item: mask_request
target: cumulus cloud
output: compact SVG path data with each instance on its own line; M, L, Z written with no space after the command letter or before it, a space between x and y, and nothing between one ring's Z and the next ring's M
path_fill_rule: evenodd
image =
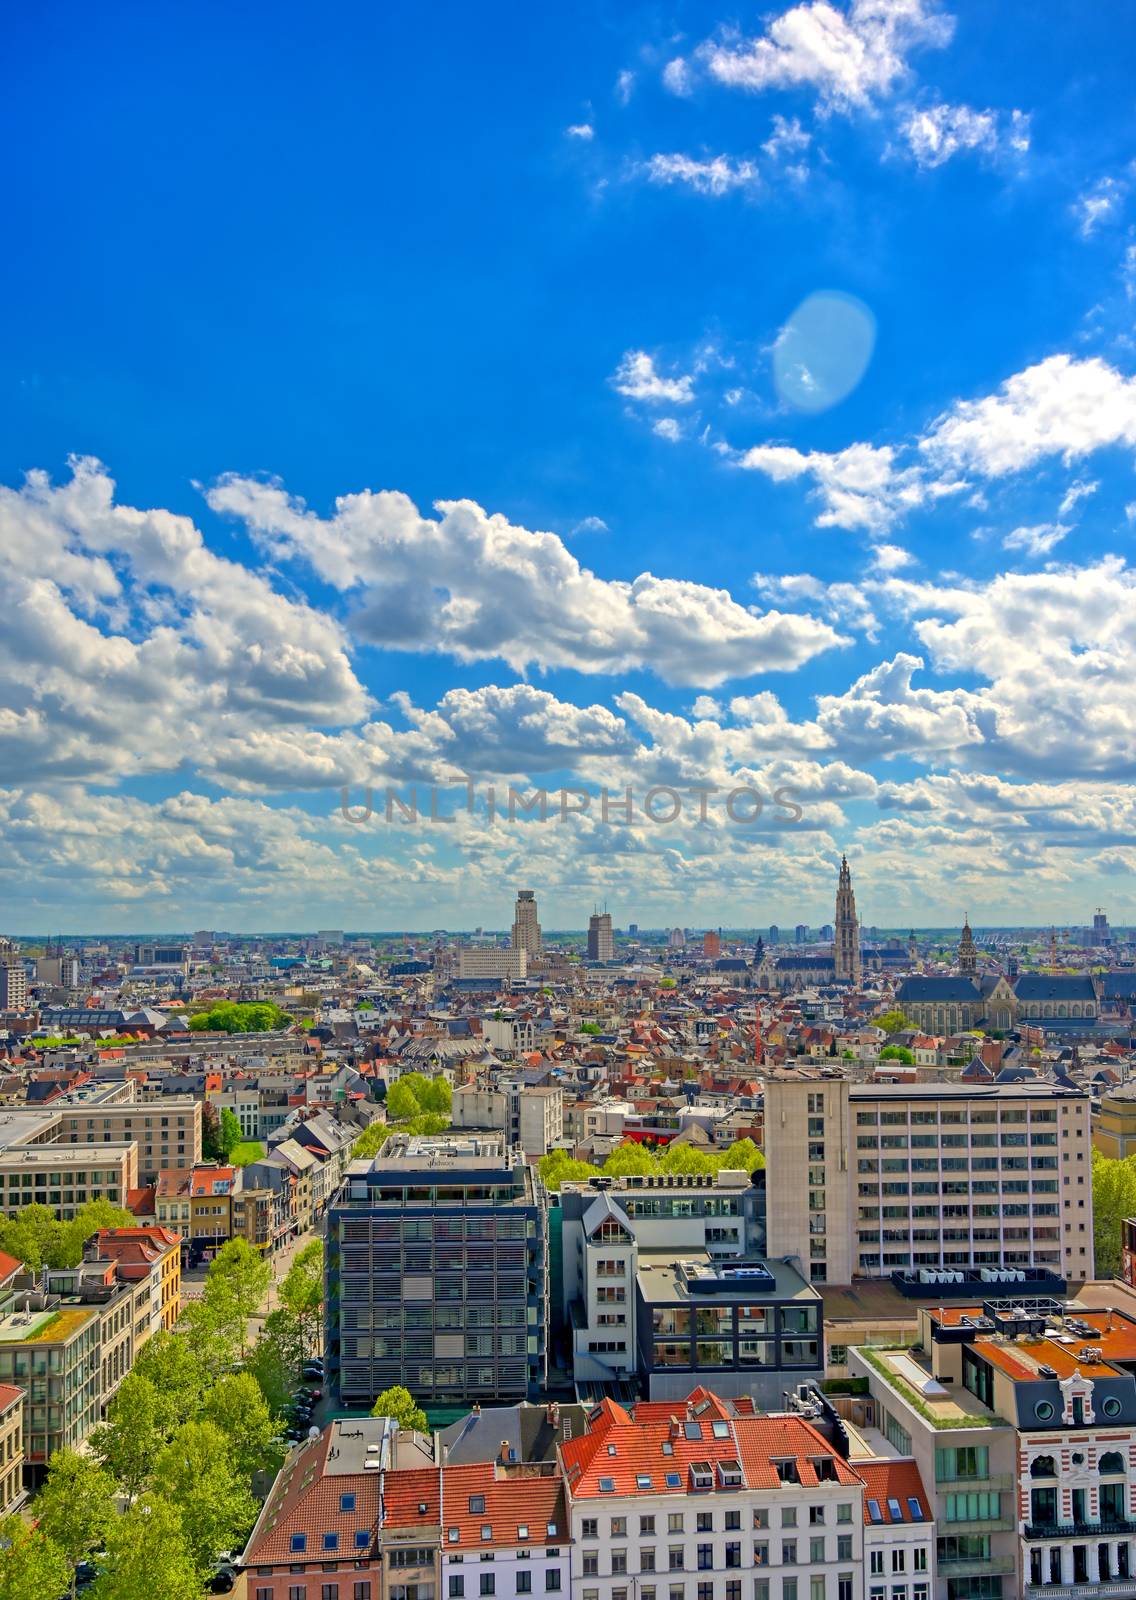
M894 449L856 443L839 452L803 451L787 445L765 445L752 447L736 456L736 465L743 470L760 472L777 484L805 477L811 481L823 508L816 520L817 525L877 532L889 526L905 499L911 500L918 486L912 477L897 475Z
M684 185L701 194L719 197L739 188L751 189L760 183L760 176L755 164L747 160L732 160L724 155L707 158L697 158L681 153L659 153L650 157L643 165L643 170L649 182L658 185Z
M1127 184L1113 177L1106 176L1079 195L1073 204L1072 210L1081 237L1087 239L1093 235L1101 224L1113 218L1118 212L1127 192Z
M693 91L693 77L688 63L681 57L676 57L665 65L662 75L663 84L669 92L679 97L688 97Z
M278 485L229 475L208 493L213 509L238 516L276 558L305 560L322 580L353 597L353 630L375 644L408 651L445 651L464 661L502 659L515 669L565 667L592 674L647 668L669 682L711 687L728 678L798 666L842 641L834 629L816 619L747 610L723 590L645 572L631 582L604 580L582 566L557 535L521 528L469 501L439 502L437 518L426 517L401 493L368 491L339 498L333 517L322 519Z
M1017 527L1006 534L1002 541L1003 547L1009 550L1021 550L1033 556L1041 556L1049 553L1064 539L1070 530L1068 526L1058 523L1051 523Z
M655 419L652 425L652 431L658 436L672 443L677 443L683 436L682 424L676 419L669 417Z
M658 372L653 357L644 350L629 350L624 355L611 380L613 387L628 398L649 403L689 404L694 401L692 375L666 376Z
M853 0L847 11L821 0L795 6L775 18L761 37L748 39L726 36L699 47L698 58L711 77L725 86L751 91L808 88L815 89L820 113L868 108L891 95L909 73L908 56L917 49L945 47L953 32L953 19L921 0Z
M787 155L796 155L808 148L811 143L811 134L803 129L799 119L795 117L788 118L776 113L772 120L772 130L770 136L763 144L762 149L771 160L778 161Z
M565 130L566 136L572 138L586 142L593 141L595 128L589 123L582 123L568 126Z

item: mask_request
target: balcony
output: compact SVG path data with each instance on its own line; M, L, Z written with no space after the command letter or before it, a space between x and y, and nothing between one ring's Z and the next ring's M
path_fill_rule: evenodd
M1132 1600L1136 1595L1136 1577L1132 1578L1094 1581L1069 1584L1026 1584L1024 1591L1024 1600Z
M955 1559L946 1559L940 1558L937 1562L937 1572L942 1579L958 1579L988 1575L1013 1574L1016 1570L1016 1561L1012 1555L994 1555L987 1558L971 1557Z
M1022 1534L1027 1540L1038 1539L1052 1540L1056 1539L1083 1538L1087 1539L1136 1533L1136 1518L1107 1518L1096 1522L1026 1523Z

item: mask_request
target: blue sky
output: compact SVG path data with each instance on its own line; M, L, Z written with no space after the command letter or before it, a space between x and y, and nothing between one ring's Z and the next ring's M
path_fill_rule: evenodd
M12 573L0 667L0 889L11 929L503 925L517 882L535 884L549 925L575 925L604 898L620 923L826 921L838 855L847 849L870 922L1082 922L1102 902L1118 922L1136 920L1134 593L1128 553L1136 523L1136 160L1130 111L1136 42L1122 6L984 7L819 1L729 14L715 6L394 8L64 6L7 18L0 116L11 203L0 272L0 535ZM340 786L455 783L466 772L481 784L718 787L706 820L691 803L675 823L461 819L446 827L344 824ZM733 786L791 790L804 815L732 824L720 799Z

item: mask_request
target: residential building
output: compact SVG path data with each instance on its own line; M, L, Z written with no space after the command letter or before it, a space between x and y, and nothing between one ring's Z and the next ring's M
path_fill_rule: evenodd
M542 947L542 938L534 890L522 888L517 894L512 935L512 948L517 951L524 951L530 959L539 957Z
M27 1004L27 977L25 967L17 945L7 938L0 938L0 1011L19 1011L25 1009Z
M259 1251L266 1253L272 1250L274 1242L273 1218L274 1212L274 1192L268 1187L249 1188L243 1183L232 1196L232 1236L242 1238Z
M24 1459L23 1426L26 1393L22 1387L6 1383L0 1385L0 1515L6 1516L18 1510L24 1499L23 1476Z
M765 1086L766 1174L768 1254L798 1259L814 1282L850 1283L854 1277L958 1272L948 1296L981 1293L981 1272L1016 1270L1022 1282L1052 1290L1093 1275L1089 1092L1031 1081L978 1086L956 1082L895 1085L789 1075L769 1078Z
M190 1175L189 1201L190 1205L189 1248L191 1261L209 1260L232 1236L232 1204L233 1194L240 1181L240 1170L232 1166L202 1165L194 1167Z
M89 1145L124 1143L134 1139L138 1147L138 1171L142 1182L151 1183L161 1169L191 1169L201 1158L202 1101L190 1096L166 1097L158 1102L143 1104L137 1100L137 1085L132 1078L109 1084L84 1084L52 1103L51 1109L58 1114L58 1142Z
M363 1405L395 1383L407 1386L420 1402L521 1399L541 1388L545 1377L548 1294L546 1197L534 1169L500 1135L426 1138L392 1135L373 1159L353 1161L327 1216L327 1321L328 1376L341 1405Z
M1061 1299L1024 1297L919 1310L919 1344L900 1350L849 1350L850 1370L867 1378L887 1439L897 1449L914 1456L925 1484L933 1486L935 1520L938 1526L937 1595L942 1600L1020 1596L1028 1600L1069 1600L1136 1591L1136 1320L1115 1310L1093 1310Z
M181 1315L181 1251L179 1234L159 1227L124 1227L100 1230L88 1248L89 1259L116 1261L119 1277L124 1281L148 1281L151 1286L151 1301L147 1314L151 1332L172 1330ZM149 1336L139 1324L135 1336L142 1342Z
M1125 1159L1136 1154L1136 1083L1128 1083L1110 1088L1101 1094L1098 1107L1094 1108L1092 1124L1092 1144L1104 1156L1114 1159Z
M187 1246L191 1232L191 1194L192 1172L181 1169L159 1171L155 1185L155 1215L159 1227L177 1235Z

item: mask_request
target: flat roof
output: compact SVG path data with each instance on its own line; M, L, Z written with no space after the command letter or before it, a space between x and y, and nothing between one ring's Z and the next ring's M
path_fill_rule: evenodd
M989 1084L953 1083L907 1083L901 1084L849 1083L849 1099L968 1099L1028 1098L1089 1099L1089 1089L1065 1088L1053 1083L1027 1081Z
M34 1170L95 1165L107 1159L115 1160L135 1148L136 1141L131 1141L66 1145L50 1144L0 1150L0 1169L9 1170L20 1168Z
M672 1248L652 1251L640 1249L637 1280L647 1302L681 1302L699 1306L799 1299L821 1304L821 1297L817 1289L806 1281L798 1271L786 1262L764 1258L749 1265L762 1265L774 1282L737 1276L717 1286L691 1294L687 1271L712 1265L708 1252L678 1252ZM745 1261L712 1262L718 1268L745 1266Z

